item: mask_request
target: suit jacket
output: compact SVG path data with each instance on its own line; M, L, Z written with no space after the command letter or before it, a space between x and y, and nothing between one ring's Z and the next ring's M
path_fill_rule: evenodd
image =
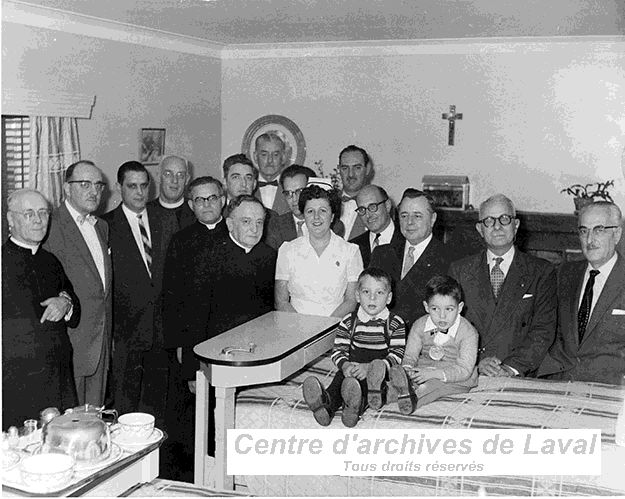
M360 249L364 267L367 268L371 260L370 232L371 231L367 231L360 235L348 241L358 245ZM400 241L404 242L405 240L402 235L400 231L398 226L396 224L390 244L396 243L397 245Z
M394 282L394 296L390 306L394 312L402 317L407 324L407 329L417 319L426 313L423 306L425 285L434 275L447 274L451 258L449 249L441 242L433 237L423 253L403 279L400 278L403 264L403 255L405 247L405 238L401 234L390 244L379 246L372 252L370 267L378 267L390 274Z
M617 261L605 284L589 319L581 344L578 338L577 314L587 262L583 261L563 263L557 275L558 311L558 327L556 339L541 370L541 374L554 374L557 379L588 381L619 384L625 374L625 262L623 256L617 253Z
M113 337L117 348L124 348L136 351L148 351L152 347L155 335L161 334L161 311L157 304L160 298L162 282L162 269L164 265L164 250L162 242L162 227L158 216L153 207L147 207L152 249L152 278L148 273L130 226L121 205L102 216L109 223L109 242L111 249L114 276L113 321Z
M496 302L494 297L485 250L455 262L451 266L450 273L462 286L465 302L465 316L476 328L480 336L478 359L494 356L515 369L523 376L535 375L548 349L553 342L555 336L557 303L555 270L549 262L524 253L515 248L515 254Z
M103 256L105 285L104 287L91 253L77 225L64 203L52 215L49 232L44 247L59 259L81 302L81 319L77 327L67 329L73 348L74 375L79 376L89 376L95 373L104 344L110 344L112 331L112 304L113 290L112 265L108 241L109 237L109 229L107 223L98 217L94 226Z
M229 235L224 218L211 230L198 221L190 226L176 233L171 239L166 256L163 281L163 322L164 344L165 349L176 348L180 346L191 346L188 333L192 319L198 312L196 305L197 291L192 285L197 267L201 265L204 259L210 258L211 246Z
M287 213L291 213L290 208L283 193L280 185L278 183L278 188L275 195L273 204L270 208L271 210L279 215L282 215ZM254 193L255 197L262 201L261 193L259 188Z
M265 225L265 231L263 241L268 245L276 250L285 242L293 240L297 238L297 230L295 221L291 212L280 215L270 215L268 209L268 220ZM344 225L340 219L336 218L331 227L332 231L336 234L340 236L339 232L344 233Z

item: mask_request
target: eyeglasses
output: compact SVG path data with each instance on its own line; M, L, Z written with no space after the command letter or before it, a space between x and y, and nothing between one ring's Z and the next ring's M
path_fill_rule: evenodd
M296 197L300 195L303 189L304 188L299 188L294 191L284 190L282 191L285 198L287 198Z
M106 183L100 181L94 182L87 180L73 180L66 183L73 184L78 184L81 189L85 191L90 190L94 186L97 192L102 192L106 186Z
M590 228L583 226L578 227L578 232L579 236L583 237L587 237L590 231L594 235L592 236L598 237L602 236L606 234L607 229L612 229L619 228L619 226L607 226L599 225L594 227Z
M365 207L365 206L360 207L355 210L360 216L364 216L366 213L368 211L372 213L377 212L379 208L379 206L387 201L387 199L386 199L376 203L372 203Z
M210 195L212 196L206 197L198 196L192 199L195 204L207 204L205 203L211 204L216 203L220 198L221 200L222 196L214 195Z
M482 224L486 227L489 228L494 226L497 220L501 226L508 226L516 218L508 214L503 214L498 217L494 217L490 216L480 220L477 222Z
M174 172L167 170L161 173L166 179L170 180L174 178L174 177L179 180L182 180L186 178L187 173L182 171L174 173Z
M30 222L33 221L36 215L41 219L47 219L51 213L49 209L40 209L36 211L31 209L22 212L18 211L10 210L11 212L20 214L24 217L26 221Z

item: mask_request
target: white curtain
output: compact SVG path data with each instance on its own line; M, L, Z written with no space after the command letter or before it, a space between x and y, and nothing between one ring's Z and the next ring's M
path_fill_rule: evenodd
M64 173L68 166L80 159L80 150L79 146L77 122L76 118L64 117L54 117L30 116L30 143L31 151L30 155L29 184L30 188L36 189L43 194L54 207L58 207L61 203L63 198L63 179Z

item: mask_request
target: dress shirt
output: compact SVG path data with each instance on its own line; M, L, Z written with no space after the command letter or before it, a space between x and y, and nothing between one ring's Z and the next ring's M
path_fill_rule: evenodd
M303 223L301 227L302 233L303 236L308 237L309 234L308 229L306 223ZM293 217L296 230L297 232L297 228L298 222L302 222L304 221L303 217L302 219L297 218L294 214Z
M179 207L183 204L185 200L183 196L179 201L178 201L174 203L169 203L165 201L159 197L158 199L159 203L163 208L168 209L174 209Z
M214 230L217 225L222 221L222 217L220 217L215 223L211 224L205 223L198 220L201 224L205 226L208 230Z
M278 187L271 185L266 185L268 186L259 187L258 191L259 190L262 202L265 207L272 209ZM266 179L261 175L259 175L258 181L270 182Z
M389 244L394 234L395 228L394 224L391 220L387 227L380 233L380 237L378 240L378 246L386 244ZM373 244L376 237L376 233L369 231L369 238L370 248L373 252Z
M425 250L432 238L432 234L430 234L425 240L421 242L416 245L412 245L406 240L405 244L404 255L402 261L402 269L403 267L403 263L407 256L410 247L412 246L415 248L413 253L414 263L416 263Z
M506 253L500 256L494 254L491 250L487 249L487 259L489 267L489 275L495 265L495 258L501 258L503 259L499 266L504 275L504 280L507 275L514 256L515 250L513 245Z
M345 228L344 240L348 240L356 219L358 215L355 210L358 208L357 203L355 198L353 198L348 201L342 201L342 213L340 219L343 223ZM343 191L342 196L348 196Z
M590 311L589 318L591 317L595 306L599 298L608 278L617 261L617 254L615 253L605 264L594 270L599 270L599 274L596 275L593 287L593 296ZM590 275L590 270L594 269L589 263L585 272L578 304L578 310L581 305L581 302L583 298L583 292Z
M11 235L10 239L13 243L20 247L31 250L32 255L36 254L40 246L41 245L33 245L22 242L17 240L12 236Z
M90 223L84 222L82 224L77 221L81 214L77 212L69 202L65 199L65 205L71 216L75 222L89 250L101 279L104 290L105 288L105 278L104 257L102 247L96 231L95 226Z
M374 320L381 320L385 321L388 320L390 313L389 309L386 307L380 312L376 316L372 316L365 311L362 306L358 306L357 315L358 320L364 323Z
M153 247L151 236L151 232L147 212L148 211L144 208L142 212L138 213L135 212L126 207L126 205L122 203L122 209L128 221L136 243L141 255L147 269L149 268L147 263L144 246L139 226L138 215L142 215L142 220L152 247Z
M443 344L450 340L448 338L455 338L460 324L461 316L459 312L454 322L449 328L446 333L442 333L437 331L435 334L435 343L439 344ZM424 326L424 331L429 331L438 330L438 328L429 315Z
M229 236L234 243L238 246L245 251L246 255L247 254L254 248L249 248L244 246L237 241L232 235L233 234L229 233Z

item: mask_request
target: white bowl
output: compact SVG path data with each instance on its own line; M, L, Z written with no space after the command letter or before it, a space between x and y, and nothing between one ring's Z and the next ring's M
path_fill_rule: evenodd
M152 434L154 430L155 420L154 416L150 414L137 412L135 413L128 413L123 415L118 418L119 428L124 439L129 442L141 442L147 440Z
M27 486L37 490L49 491L61 488L71 480L74 469L74 461L70 456L56 453L47 453L29 456L23 459L20 466L22 480Z

